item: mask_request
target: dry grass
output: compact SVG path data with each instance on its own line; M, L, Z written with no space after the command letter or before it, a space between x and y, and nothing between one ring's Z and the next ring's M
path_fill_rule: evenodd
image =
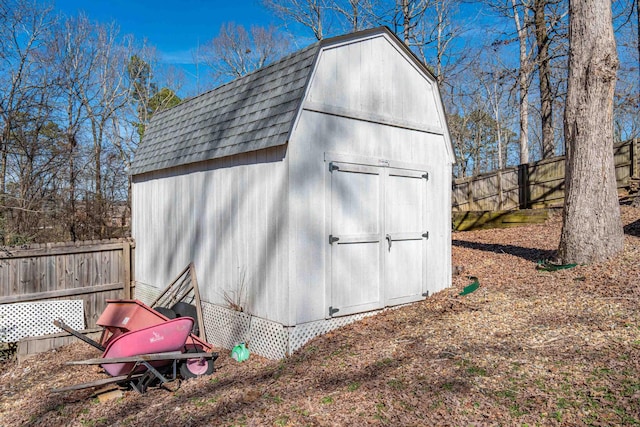
M144 395L128 392L120 399L98 404L89 390L60 394L48 393L51 388L104 377L98 368L64 366L64 361L95 356L94 350L80 342L18 365L5 363L0 374L0 424L5 425L179 426L200 425L440 425L640 425L640 209L625 208L626 250L611 262L553 272L536 271L536 260L552 257L559 240L560 220L556 217L544 225L510 229L454 233L453 264L464 266L465 274L478 277L482 287L463 298L457 294L470 282L465 276L454 277L454 287L434 295L424 302L379 314L311 341L297 353L284 361L270 361L254 356L240 365L223 353L217 363L218 371L212 376L184 382L176 392L155 388Z

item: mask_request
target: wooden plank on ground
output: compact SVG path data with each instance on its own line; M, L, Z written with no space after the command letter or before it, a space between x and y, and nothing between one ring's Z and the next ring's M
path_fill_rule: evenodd
M108 378L85 383L77 384L57 389L52 389L51 392L56 393L77 390L102 386L104 385L117 383L141 377L144 374L137 374L131 376L125 375L116 377L112 377Z
M217 353L209 353L205 352L199 353L183 353L179 351L171 352L151 354L146 354L126 357L110 358L97 358L78 361L72 361L66 362L66 365L90 365L120 363L126 363L142 361L178 360L202 358L217 358Z

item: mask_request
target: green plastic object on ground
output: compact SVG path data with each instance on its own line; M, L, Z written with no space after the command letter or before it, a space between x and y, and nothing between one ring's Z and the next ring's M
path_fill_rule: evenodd
M554 271L573 268L578 265L574 263L566 264L556 264L551 262L547 260L538 260L537 263L536 269L544 271Z
M474 281L469 285L467 286L459 293L460 297L471 293L478 289L480 285L479 282L478 278L474 276L469 276L469 279Z
M249 358L249 351L247 347L246 349L245 343L241 343L241 344L235 346L232 351L231 353L231 357L235 360L239 362L243 362Z

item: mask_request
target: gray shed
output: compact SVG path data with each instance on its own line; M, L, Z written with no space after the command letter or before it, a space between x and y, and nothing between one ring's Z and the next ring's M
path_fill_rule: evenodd
M438 88L432 74L388 28L378 28L320 41L279 61L154 116L132 164L132 233L136 243L135 272L137 298L149 301L191 261L196 267L209 342L227 348L248 340L253 352L277 359L295 351L313 337L387 307L416 301L451 285L451 170L454 158ZM243 307L243 313L230 309L229 298Z

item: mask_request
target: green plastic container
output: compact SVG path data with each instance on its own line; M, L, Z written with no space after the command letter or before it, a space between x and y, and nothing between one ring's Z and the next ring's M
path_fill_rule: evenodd
M245 343L241 343L241 344L235 346L232 351L231 353L231 357L235 360L239 362L242 362L248 359L250 354L248 348L246 348Z

